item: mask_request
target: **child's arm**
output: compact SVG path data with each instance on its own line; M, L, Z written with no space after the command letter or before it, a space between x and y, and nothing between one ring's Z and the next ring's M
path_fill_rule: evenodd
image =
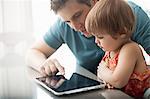
M124 45L120 51L118 62L118 63L114 71L112 71L104 65L99 66L98 69L98 77L109 83L113 86L117 88L121 88L125 86L127 83L131 75L132 74L135 67L135 63L136 64L139 51L139 49L135 43L130 43L132 44L128 44Z

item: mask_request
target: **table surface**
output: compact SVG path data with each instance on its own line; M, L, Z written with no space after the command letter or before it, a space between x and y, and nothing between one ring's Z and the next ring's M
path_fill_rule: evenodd
M8 48L4 50L4 55L0 57L0 99L83 99L87 98L89 99L93 98L94 99L105 99L103 98L110 99L132 99L132 98L119 90L113 90L115 89L108 90L110 89L104 89L96 90L85 92L74 94L62 96L56 96L42 87L35 84L36 83L32 80L36 77L40 76L39 73L32 69L27 66L26 67L24 53L20 54L20 49L16 48L14 51L14 46L7 46ZM78 69L76 69L77 72L86 74L86 76L92 78L92 79L96 79L96 76L86 70L82 68ZM69 65L68 71L70 71L70 67Z
M33 80L33 82L36 87L37 95L37 99L43 99L44 96L44 99L52 99L50 98L57 99L86 99L84 98L89 99L93 99L91 98L96 99L134 99L132 98L126 94L119 90L113 89L103 89L93 90L85 92L72 94L69 95L57 96L53 94L41 86L35 83L34 83L33 79L40 76L40 74L31 68L28 68L28 73L31 80L32 82ZM88 71L80 66L80 68L78 68L77 67L76 72L80 74L96 80L96 75L95 75L92 73Z

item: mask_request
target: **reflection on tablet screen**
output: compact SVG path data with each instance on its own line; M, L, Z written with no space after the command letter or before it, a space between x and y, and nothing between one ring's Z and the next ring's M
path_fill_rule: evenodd
M70 90L78 89L86 87L100 85L100 82L99 82L95 80L93 80L89 78L83 76L76 73L74 73L70 79L70 80L65 79L65 77L61 75L57 75L48 77L49 76L45 77L37 78L37 79L45 84L52 89L57 92L69 91Z
M38 78L37 79L45 84L49 87L53 89L56 89L66 80L64 76L60 75L56 75L54 76L49 76Z

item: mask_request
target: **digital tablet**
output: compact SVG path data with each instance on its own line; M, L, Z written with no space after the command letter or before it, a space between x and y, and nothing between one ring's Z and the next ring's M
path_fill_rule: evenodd
M68 80L63 76L61 75L49 76L36 78L35 81L42 86L51 92L56 95L61 95L74 93L86 91L91 90L103 88L105 87L105 84L101 82L99 82L95 80L89 78L76 73L73 73L72 77Z

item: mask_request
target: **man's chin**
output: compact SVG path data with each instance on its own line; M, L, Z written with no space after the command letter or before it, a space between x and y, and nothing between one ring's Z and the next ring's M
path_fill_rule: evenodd
M90 34L88 35L83 35L88 38L93 36Z
M88 38L93 36L91 35L93 34L91 34L87 32L83 32L84 36Z

